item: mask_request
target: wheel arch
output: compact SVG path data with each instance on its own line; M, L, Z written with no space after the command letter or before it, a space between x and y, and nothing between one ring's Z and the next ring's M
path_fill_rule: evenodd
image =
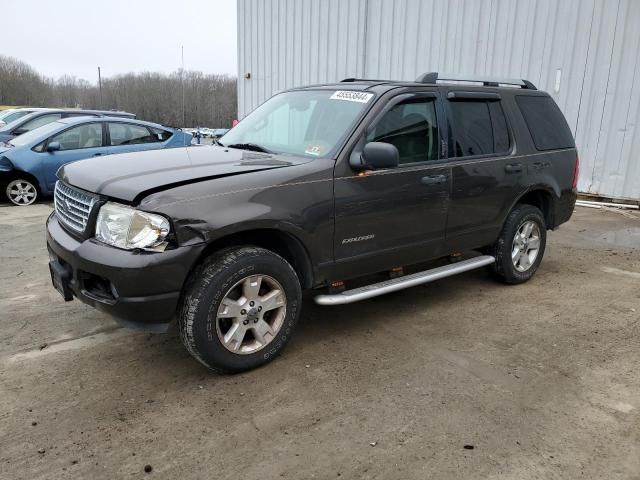
M556 199L552 191L542 186L537 186L529 189L521 194L513 203L507 213L507 216L503 220L503 224L509 214L517 204L525 204L533 206L539 209L543 214L543 215L547 229L553 229L555 226L555 205Z
M236 246L238 247L251 245L267 249L279 255L289 262L297 274L303 289L307 289L313 287L313 270L310 255L303 243L294 234L273 228L256 228L231 233L216 239L208 244L192 267L191 272L207 257L220 250Z
M12 202L9 198L8 189L9 184L13 181L23 179L28 181L33 184L36 190L36 201L42 198L44 194L43 188L36 176L30 173L20 170L12 170L8 172L4 172L0 179L0 198L6 199L7 201Z
M43 191L42 186L39 181L37 177L33 174L22 170L12 170L3 174L2 185L6 187L9 183L15 180L23 178L32 182L37 189L39 194L41 195Z

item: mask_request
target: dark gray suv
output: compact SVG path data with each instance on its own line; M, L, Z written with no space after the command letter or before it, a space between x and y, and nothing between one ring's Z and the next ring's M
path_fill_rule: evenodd
M274 95L223 137L216 146L116 155L108 161L83 160L64 166L58 173L55 209L46 224L52 283L68 301L75 297L130 324L164 332L177 319L183 343L195 358L211 369L232 373L260 366L280 353L291 337L300 313L303 290L312 290L318 305L338 305L358 301L488 265L499 280L511 284L525 282L535 274L544 255L547 232L570 219L575 204L578 157L570 129L552 98L525 80L475 79L470 82L447 83L436 74L425 74L414 82L348 79L341 83L298 88Z

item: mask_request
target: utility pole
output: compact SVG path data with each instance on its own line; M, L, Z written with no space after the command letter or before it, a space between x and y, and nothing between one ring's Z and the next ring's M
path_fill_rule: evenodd
M98 67L98 71L99 89L99 101L100 105L98 106L102 109L103 108L102 95L101 76L101 69L99 65Z
M186 128L185 111L185 96L184 73L184 46L181 46L181 62L182 66L181 70L182 90L182 128Z

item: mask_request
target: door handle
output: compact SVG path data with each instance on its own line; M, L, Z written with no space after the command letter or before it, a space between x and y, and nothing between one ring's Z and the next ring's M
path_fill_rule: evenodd
M521 163L514 163L512 164L507 164L504 168L505 172L508 173L519 173L523 171L523 167Z
M100 153L96 153L92 156L97 157L95 156L100 156L103 154L99 152Z
M535 162L532 164L534 168L540 170L551 166L551 163L549 162Z
M430 175L432 176L428 176L422 177L421 182L424 185L433 185L446 183L447 179L448 178L444 175Z

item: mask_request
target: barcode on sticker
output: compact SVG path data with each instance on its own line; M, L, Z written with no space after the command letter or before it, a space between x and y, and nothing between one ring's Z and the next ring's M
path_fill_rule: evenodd
M363 92L355 91L337 91L329 98L332 99L349 101L361 103L366 103L373 97L372 93Z

